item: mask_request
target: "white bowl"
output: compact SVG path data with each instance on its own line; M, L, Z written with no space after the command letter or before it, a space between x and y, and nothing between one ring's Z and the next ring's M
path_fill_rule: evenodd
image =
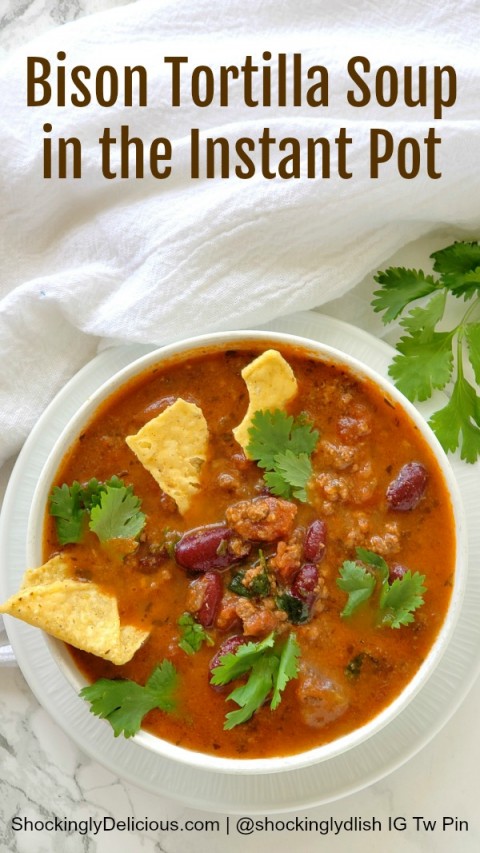
M428 655L410 682L390 705L364 725L331 742L304 752L288 756L257 759L237 759L223 758L182 748L142 730L133 739L136 743L169 759L210 771L238 774L271 773L302 768L334 757L351 749L366 740L392 721L407 705L424 685L437 666L451 638L460 612L466 580L467 562L467 548L466 525L458 486L447 458L437 439L416 409L390 382L354 358L326 345L293 335L269 332L235 331L195 337L156 350L138 359L105 382L80 408L61 434L51 451L37 483L28 522L27 559L29 567L43 563L42 546L44 518L52 483L63 457L101 403L127 381L142 373L151 366L183 354L219 345L255 342L301 346L308 354L345 369L358 378L371 379L392 402L400 404L430 447L443 474L451 501L456 533L456 553L454 582L448 611L444 622ZM51 654L69 682L78 690L87 684L64 644L47 635L47 641Z

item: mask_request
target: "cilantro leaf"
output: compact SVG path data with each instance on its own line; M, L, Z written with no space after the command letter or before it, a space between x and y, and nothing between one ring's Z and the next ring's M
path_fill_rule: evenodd
M83 487L78 481L74 481L71 486L64 484L60 487L54 487L49 499L49 512L55 519L57 536L60 544L78 543L82 540L86 524L86 519L90 516L89 527L103 541L109 538L135 538L144 526L146 518L139 510L141 502L133 493L133 487L126 487L120 478L114 476L105 482L93 478Z
M107 487L123 487L125 483L115 475L105 482L99 481L95 478L90 479L86 486L83 486L81 490L81 500L85 508L89 511L91 511L92 507L100 504L102 494L106 491Z
M449 401L446 406L433 414L429 419L429 423L445 450L453 452L461 445L461 458L470 463L474 463L480 454L480 399L477 395L475 390L461 373L457 378Z
M411 400L425 400L431 395L434 388L443 388L449 382L453 369L452 341L455 332L438 333L434 331L436 323L443 317L446 299L446 292L440 291L431 298L425 307L416 307L399 322L411 334L402 337L396 347L400 354L394 358L389 370L390 375L395 379L397 387Z
M211 684L215 685L222 685L242 675L250 669L258 659L260 659L266 650L274 646L275 636L273 632L260 642L251 642L241 645L234 653L230 652L221 657L219 665L212 670Z
M340 570L340 576L337 580L337 586L348 593L349 597L340 616L347 617L372 596L376 588L380 590L377 608L377 625L382 626L389 626L396 629L415 620L411 613L425 602L421 595L427 590L423 585L425 577L416 572L412 575L410 570L405 573L402 578L397 578L390 585L388 565L382 557L374 552L358 547L356 551L359 558L374 569L376 576L354 561L345 561ZM357 674L352 671L351 675Z
M80 691L80 696L90 702L92 714L107 720L113 728L115 737L123 733L127 739L139 731L144 716L152 709L159 708L167 713L175 708L173 697L177 682L177 672L171 661L165 660L155 668L144 687L130 680L113 679L100 679Z
M276 597L276 604L277 608L287 613L288 619L292 624L302 624L308 620L310 613L308 605L298 597L286 592Z
M242 597L248 598L255 597L254 592L250 588L243 584L243 579L244 579L246 570L244 569L236 573L232 578L228 586L228 590Z
M413 611L424 604L423 594L426 590L424 584L425 576L416 572L412 575L411 571L407 571L403 577L395 579L392 584L387 584L381 598L381 625L387 625L394 629L398 628L402 625L406 625L414 621Z
M254 712L264 703L271 691L275 680L275 675L278 670L278 659L274 656L259 658L252 667L248 680L245 685L237 687L227 698L233 701L240 706L239 710L231 711L226 714L225 730L229 730L251 718Z
M308 417L305 413L301 413L298 417L294 419L291 429L290 437L287 450L298 456L304 454L310 456L313 452L316 446L319 436L318 431L313 429Z
M239 709L227 713L224 728L228 730L250 719L254 712L264 704L271 693L270 709L275 711L281 700L281 694L289 681L298 676L298 659L300 655L300 648L293 633L282 646L275 642L275 636L272 632L265 640L240 646L235 653L229 653L221 658L219 666L214 668L211 679L211 684L225 684L250 671L247 681L233 690L227 698L239 705Z
M372 551L361 547L357 547L356 550L357 555L361 561L375 569L379 574L382 584L388 579L389 573L389 568L384 558Z
M298 676L298 663L301 652L300 647L296 639L296 634L290 633L283 647L280 655L278 671L276 677L273 694L270 706L273 711L277 708L281 700L281 693L285 688L287 683Z
M469 358L474 371L476 381L480 384L480 323L470 323L465 330L465 338L467 342Z
M57 537L61 545L80 542L83 536L86 512L82 505L81 496L82 488L77 480L70 487L66 484L54 487L49 499L49 510L51 515L55 517Z
M461 273L467 272L480 266L480 244L477 242L458 241L445 248L432 253L431 257L434 261L433 267L435 271L443 275Z
M90 515L89 528L97 535L101 542L116 538L135 538L143 529L146 520L145 516L140 510L141 502L139 498L134 495L131 487L116 486L107 486L101 495L99 504L93 506Z
M255 575L247 585L243 583L247 569L242 569L235 574L228 585L228 589L238 595L248 598L261 598L267 596L270 591L270 581L264 565L263 570L259 574Z
M267 573L265 571L253 578L249 586L249 590L250 590L253 597L263 597L267 596L270 592L270 581Z
M375 588L376 582L374 575L354 561L345 561L340 570L340 577L336 582L338 587L342 590L348 593L348 599L346 604L341 613L341 617L349 617L357 610L359 606L371 597Z
M285 479L281 472L277 471L271 471L264 473L264 478L265 482L268 487L270 492L278 497L289 499L291 496L291 488L289 483Z
M400 325L408 331L412 335L417 333L421 336L423 340L429 340L434 330L435 325L442 319L445 310L446 300L446 291L439 291L433 295L427 303L422 307L417 307L413 309L404 317L400 321Z
M450 402L431 417L430 424L445 450L450 453L460 448L461 458L473 464L480 455L480 393L465 379L463 369L464 339L477 384L480 384L480 324L478 320L478 309L480 305L480 241L470 242L457 242L432 254L433 267L438 276L426 276L422 273L402 268L392 268L378 274L374 279L382 285L382 290L375 291L372 306L375 311L384 311L385 324L399 316L412 300L436 291L426 305L413 309L399 321L409 335L401 337L397 345L398 353L388 369L398 388L412 401L429 399L436 389L443 389L454 379ZM438 331L436 327L443 319L448 296L472 300L461 321L449 331ZM469 319L477 310L477 322ZM453 349L455 338L457 356L454 360Z
M205 641L209 647L215 644L210 635L201 624L196 621L190 613L184 613L177 619L177 624L181 629L181 636L178 645L186 654L191 655L195 654L200 649Z
M292 450L288 449L286 451L275 456L275 465L278 473L283 479L287 485L291 487L291 491L294 497L303 502L307 502L307 495L305 487L312 475L312 465L309 455L303 452L296 455Z
M467 300L480 290L480 244L476 242L457 242L441 250L434 252L431 256L434 260L434 270L440 273L440 282L445 287L456 297L463 296Z
M457 298L463 296L465 301L470 299L480 291L480 266L476 270L472 270L461 275L452 275L443 277L443 281L453 295Z
M306 486L312 474L310 456L316 445L319 435L303 415L295 419L281 410L276 409L272 411L257 411L254 415L249 431L250 439L247 449L248 455L266 470L264 477L266 483L273 494L286 498L294 497L303 502L307 501Z
M293 416L287 416L285 412L279 409L271 410L260 410L254 413L249 433L250 439L247 448L249 454L264 469L270 470L275 468L275 455L281 452L288 446L294 421Z
M416 333L408 337L402 337L396 347L401 354L395 357L389 369L389 373L393 377L398 388L412 401L418 400L423 401L430 397L434 388L443 389L450 379L453 371L453 362L452 341L454 332L433 332L429 340L422 339L422 334Z
M411 270L399 267L395 268L391 267L384 272L379 271L374 280L381 285L381 289L374 292L374 298L371 303L375 312L386 311L382 319L385 324L397 318L404 309L410 302L433 292L437 286L434 278L430 275L426 276L421 270Z

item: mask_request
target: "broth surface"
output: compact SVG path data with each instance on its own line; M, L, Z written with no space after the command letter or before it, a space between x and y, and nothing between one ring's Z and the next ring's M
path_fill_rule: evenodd
M102 405L62 462L54 484L106 480L117 474L140 497L147 520L137 551L124 558L101 547L92 533L81 543L62 547L75 559L77 577L92 580L117 597L122 622L151 630L149 638L129 663L120 667L71 647L71 653L86 678L128 678L144 684L156 665L167 657L179 671L178 709L171 715L155 709L144 718L143 727L178 746L226 757L255 758L293 754L324 744L363 725L391 703L415 674L433 643L446 615L453 581L455 538L452 508L443 477L429 447L401 407L386 398L376 386L294 348L274 344L293 368L300 391L286 408L293 416L304 412L321 435L312 457L313 471L308 503L297 502L296 528L305 529L318 518L326 524L326 551L318 566L322 590L305 625L278 624L280 632L294 631L301 648L301 677L289 681L276 711L264 704L249 721L225 732L225 713L238 707L226 699L232 687L214 690L209 683L209 663L217 648L230 636L242 633L242 620L207 628L215 644L189 656L179 646L178 617L187 610L198 575L184 571L161 549L166 529L178 534L205 525L224 522L227 509L238 502L266 496L262 469L246 458L231 434L245 413L249 396L240 371L269 345L211 349L155 367L131 381ZM124 440L179 397L199 405L207 421L210 435L207 463L202 468L202 488L184 518L129 449ZM396 629L376 627L369 606L349 618L340 618L347 596L336 584L342 562L355 559L358 545L382 555L390 567L397 564L425 575L424 605L415 612L412 624ZM385 497L388 486L406 463L420 462L428 472L428 484L418 506L408 512L392 510ZM44 560L60 550L53 518L45 518ZM220 572L225 589L239 566ZM267 560L275 554L277 541L265 545ZM247 638L260 640L262 633Z

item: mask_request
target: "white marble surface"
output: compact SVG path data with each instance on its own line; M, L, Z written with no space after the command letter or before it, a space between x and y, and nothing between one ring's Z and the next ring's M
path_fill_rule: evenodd
M233 816L227 838L225 816L194 811L128 784L81 753L36 701L18 668L0 668L0 853L39 853L80 851L128 853L162 851L259 851L273 843L279 853L295 848L300 851L318 850L379 853L387 848L398 853L476 853L480 848L480 818L478 810L479 764L478 710L480 701L480 683L476 683L463 705L435 739L409 762L377 784L337 802L307 811L269 817L276 822L298 818L344 820L354 815L365 820L376 818L382 823L382 832L356 832L325 836L313 832L272 830L243 837L236 830ZM87 14L125 4L127 0L0 0L0 45L4 54L46 30ZM118 820L162 820L166 826L160 831L104 831L97 834L68 831L14 831L11 820L18 815L33 821L56 818L78 822L110 816ZM191 821L220 820L220 831L175 831L166 829L167 821ZM442 818L449 817L468 822L468 831L442 830ZM406 831L387 832L388 817L406 818ZM437 822L434 832L416 827L415 817ZM332 312L353 320L357 306L354 299L350 300L350 317L335 305ZM0 474L0 495L10 472L7 466Z
M109 9L126 5L133 0L0 0L0 45L3 52L9 52L39 35L62 24L71 22L82 16Z

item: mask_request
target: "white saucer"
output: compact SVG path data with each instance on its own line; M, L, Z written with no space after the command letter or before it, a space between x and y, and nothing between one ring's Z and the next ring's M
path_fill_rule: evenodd
M92 715L59 670L51 657L41 632L19 621L6 618L7 631L23 674L40 703L83 751L121 777L152 792L174 799L192 807L227 813L274 813L327 803L359 790L384 777L420 750L441 728L456 710L474 681L480 667L480 570L477 566L480 553L480 526L476 518L480 492L480 465L466 465L453 456L452 463L465 504L469 535L470 568L464 604L452 641L428 683L403 712L371 739L346 754L301 770L253 777L209 773L164 759L123 738L114 739L109 726ZM0 590L2 597L7 597L17 589L26 564L27 518L37 478L55 439L81 403L102 383L121 368L153 348L135 345L105 350L79 372L57 396L39 420L21 452L7 488L0 525ZM328 317L311 312L303 312L261 327L275 331L283 331L321 341L352 355L385 376L394 350L364 331ZM427 415L429 407L422 404L419 409Z

